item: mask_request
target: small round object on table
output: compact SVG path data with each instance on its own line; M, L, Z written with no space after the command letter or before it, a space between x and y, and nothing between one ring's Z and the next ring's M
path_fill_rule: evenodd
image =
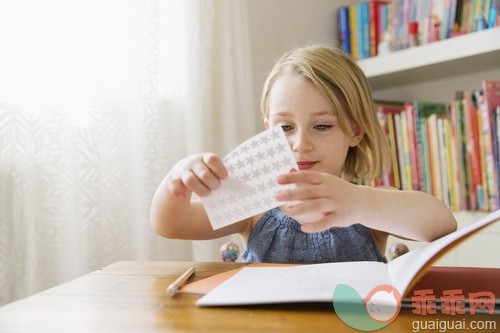
M234 262L238 259L239 255L240 252L239 247L236 243L232 242L226 242L221 246L220 251L221 258L223 262Z
M409 249L405 244L401 243L396 243L391 246L389 250L390 259L392 260L404 254L409 252Z

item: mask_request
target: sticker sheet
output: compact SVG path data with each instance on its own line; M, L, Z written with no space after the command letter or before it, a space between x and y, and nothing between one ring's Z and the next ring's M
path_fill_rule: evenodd
M287 173L292 169L298 169L293 153L280 126L275 126L252 137L230 152L223 160L229 174L227 179L223 181L221 187L207 196L201 198L214 230L266 211L283 204L274 199L276 191L295 185L277 185L276 180L278 175Z

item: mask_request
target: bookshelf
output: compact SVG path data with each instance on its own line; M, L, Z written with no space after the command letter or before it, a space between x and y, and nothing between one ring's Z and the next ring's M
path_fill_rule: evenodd
M375 98L386 100L421 100L445 102L449 102L454 90L464 89L479 88L482 79L500 79L500 27L493 28L464 35L379 56L358 61L369 81ZM440 259L436 264L441 265L488 267L500 267L500 261L496 255L500 241L500 225L495 224L467 240L454 251ZM460 228L467 226L488 213L478 212L459 211L454 213L456 217ZM392 243L400 242L406 243L411 249L422 244L391 238L388 243L388 249Z
M391 88L406 84L433 80L495 68L500 68L500 27L493 28L447 39L440 41L402 50L385 55L359 60L358 64L363 70L374 90Z

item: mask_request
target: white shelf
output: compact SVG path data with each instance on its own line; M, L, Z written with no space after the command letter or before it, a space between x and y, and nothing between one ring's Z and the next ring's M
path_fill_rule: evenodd
M377 89L384 89L412 83L439 79L499 67L500 63L500 26L489 29L460 36L428 44L358 61L358 65L362 68L371 85Z

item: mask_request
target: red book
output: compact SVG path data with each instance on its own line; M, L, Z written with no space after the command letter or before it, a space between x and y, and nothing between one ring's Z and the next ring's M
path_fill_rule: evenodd
M495 210L499 208L500 204L500 187L498 174L500 173L500 154L497 135L498 132L496 120L496 109L500 104L500 80L484 80L482 83L482 94L479 93L480 111L483 127L483 136L485 153L486 173L490 210Z
M470 210L478 210L482 208L483 204L483 193L481 169L481 164L479 154L478 116L477 107L473 102L470 91L464 91L464 109L467 148L467 159L470 172L470 176L469 180L470 184Z
M412 184L413 190L420 190L419 164L419 160L417 154L418 149L417 142L415 112L413 103L405 103L404 108L407 116L408 132L409 149L411 165Z
M373 57L377 55L377 49L381 38L380 33L380 7L382 4L386 4L390 2L390 0L369 0L369 27L370 33L369 31L370 43L370 56Z

